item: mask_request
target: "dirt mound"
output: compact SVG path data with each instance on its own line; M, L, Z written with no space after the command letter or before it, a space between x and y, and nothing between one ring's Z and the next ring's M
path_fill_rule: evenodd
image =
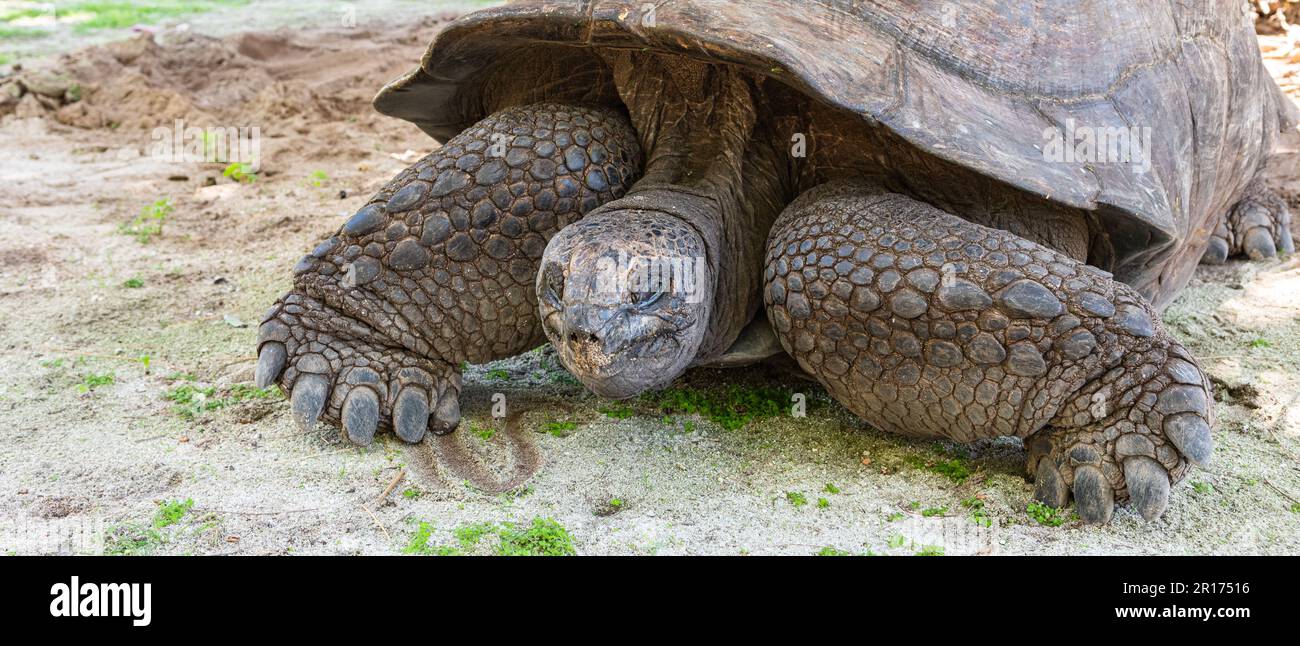
M82 49L45 64L44 74L69 79L79 90L78 100L26 102L19 116L52 116L62 123L82 128L149 129L181 120L195 124L247 125L299 117L318 122L335 120L367 111L369 101L385 81L418 62L418 49L436 30L437 20L430 18L397 30L377 31L354 29L340 33L279 31L246 33L220 39L184 30L142 33L130 39Z

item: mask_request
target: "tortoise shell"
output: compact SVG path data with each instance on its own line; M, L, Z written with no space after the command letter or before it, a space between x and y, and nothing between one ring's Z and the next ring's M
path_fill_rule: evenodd
M606 48L665 52L744 67L889 130L924 151L1030 193L1105 216L1115 254L1111 270L1161 307L1190 277L1215 225L1242 193L1274 145L1279 130L1293 126L1293 108L1264 70L1247 4L1229 1L1170 3L1165 0L1126 0L1064 3L1053 0L987 0L960 3L925 0L671 0L667 2L596 0L552 1L526 0L466 15L447 26L432 43L418 68L383 87L373 104L382 113L408 120L442 142L499 108L526 101L555 100L618 104L611 73L598 51ZM1109 144L1126 133L1134 137L1128 160L1098 159L1097 148L1079 148L1081 132L1110 133Z

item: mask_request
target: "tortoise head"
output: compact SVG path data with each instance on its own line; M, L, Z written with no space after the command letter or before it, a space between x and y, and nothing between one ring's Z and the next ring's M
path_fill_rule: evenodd
M705 242L691 226L671 215L637 209L607 208L562 230L548 243L536 283L543 329L565 366L596 394L617 399L627 398L665 384L682 373L694 359L706 334L713 298L713 275L705 260Z

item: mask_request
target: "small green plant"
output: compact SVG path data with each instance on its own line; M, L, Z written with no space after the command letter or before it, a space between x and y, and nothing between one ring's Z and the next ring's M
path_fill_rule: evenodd
M316 170L312 172L307 181L308 185L319 188L323 186L328 179L328 175L322 170Z
M1248 346L1251 348L1265 348L1272 347L1272 343L1266 339L1262 338L1255 338L1248 342Z
M188 498L183 501L163 501L159 506L155 513L153 524L154 529L162 529L175 524L193 507L194 502L192 498Z
M943 547L939 546L927 545L915 553L916 556L943 556L945 552Z
M144 287L144 281L136 277L132 277L123 282L122 285L123 288L132 289L136 289Z
M613 498L608 501L609 506L615 509L621 508L624 504L622 500L618 498Z
M78 385L78 391L84 393L89 392L99 387L113 384L115 380L114 373L88 373L82 376L81 382Z
M1058 527L1065 522L1066 517L1062 510L1036 501L1031 501L1027 506L1026 510L1029 516L1039 524L1045 526L1054 527Z
M835 484L827 483L824 488L823 491L830 494L839 494L841 491Z
M821 509L825 509L830 507L830 503L828 499L823 497L819 497L817 503L817 507Z
M887 543L890 548L899 548L906 544L906 538L900 534L894 534L889 537Z
M1292 513L1296 513L1300 514L1300 503L1292 503L1289 509Z
M490 440L495 435L496 429L490 426L481 426L476 423L472 423L470 429L472 434L476 436L481 440L485 442Z
M796 508L806 505L808 501L803 493L795 491L789 491L785 493L786 499Z
M509 379L509 373L503 369L494 369L485 373L486 378L496 381L505 381Z
M499 529L500 544L496 553L503 556L565 556L577 554L571 536L566 529L557 522L548 518L534 518L530 526L507 526Z
M817 556L851 556L850 552L840 550L830 546L825 546L814 555Z
M1200 494L1207 494L1213 492L1213 487L1208 483L1200 481L1196 481L1191 483L1192 486L1195 491Z
M927 508L922 511L922 517L931 517L942 516L946 514L949 509L946 507L930 507L932 508Z
M904 459L905 463L914 468L930 471L946 477L956 484L963 484L973 473L961 458L953 458L948 460L928 461L919 455L909 455Z
M162 198L142 208L141 212L129 223L124 223L119 229L120 233L134 236L139 243L146 244L151 241L153 237L161 235L165 221L172 211L173 207L170 198Z
M899 512L895 512L888 515L887 518L887 522L895 522L903 519L907 516L903 513Z
M545 423L543 427L544 432L548 433L554 437L561 438L565 437L577 429L577 424L572 421L557 421L553 420Z
M404 489L401 494L403 498L410 500L418 499L422 494L420 490L412 487Z
M242 162L233 162L226 166L223 172L223 176L231 179L237 182L250 184L256 181L257 177L253 164Z
M420 521L416 531L409 540L407 545L401 550L403 554L424 555L449 555L451 548L436 546L430 544L433 530L433 525L427 522Z
M962 506L971 511L971 518L974 523L986 527L991 527L992 523L992 519L985 510L985 504L984 500L978 497L971 497L962 501Z
M151 355L145 354L138 357L137 360L141 364L145 374L151 374Z

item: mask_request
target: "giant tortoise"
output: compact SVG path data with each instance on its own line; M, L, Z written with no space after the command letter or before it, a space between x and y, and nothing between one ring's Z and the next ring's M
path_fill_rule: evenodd
M659 1L522 1L463 16L438 34L418 68L385 86L373 102L380 112L410 121L443 145L401 173L295 267L293 290L278 301L260 326L257 384L280 383L300 427L337 422L353 442L364 444L386 429L411 442L458 425L461 365L510 357L550 340L564 365L597 394L622 399L668 383L693 365L740 365L784 350L847 408L882 430L965 442L1004 435L1023 438L1037 498L1058 508L1074 497L1083 520L1104 524L1126 499L1148 520L1162 514L1172 484L1212 456L1213 403L1209 382L1193 356L1166 332L1157 313L1186 283L1198 260L1220 262L1238 253L1258 258L1292 250L1286 206L1258 177L1280 131L1291 126L1293 109L1263 69L1245 2L987 0L956 3L921 0L675 0Z

